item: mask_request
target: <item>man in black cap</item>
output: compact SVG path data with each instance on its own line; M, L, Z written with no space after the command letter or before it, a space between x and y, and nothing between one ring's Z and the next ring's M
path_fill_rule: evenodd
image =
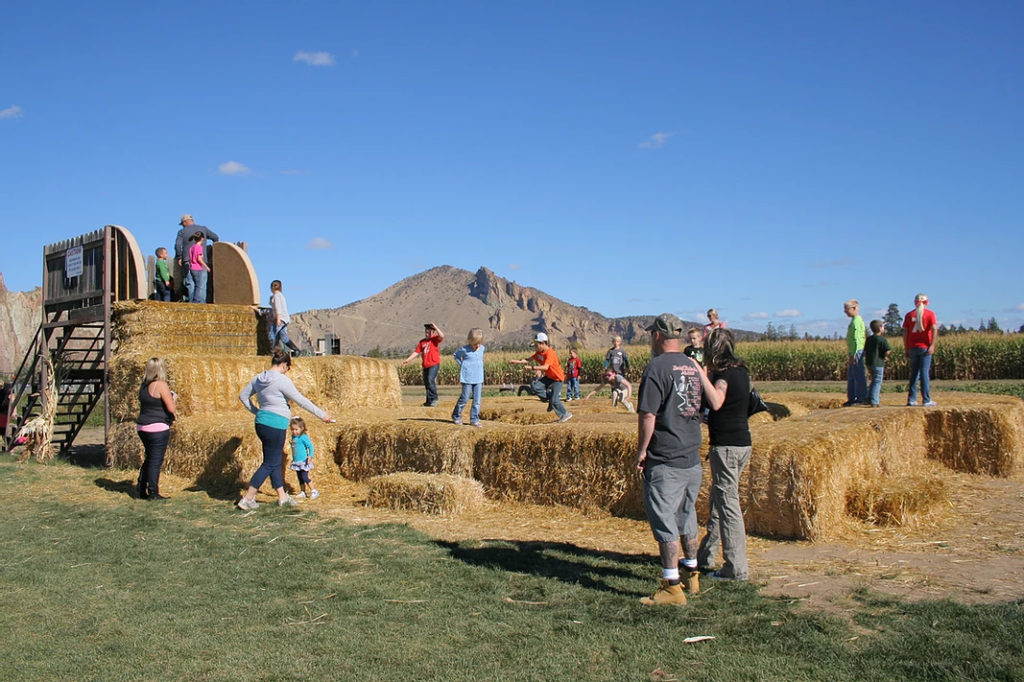
M682 321L674 315L666 313L658 316L646 330L651 333L651 358L642 376L637 399L638 436L636 465L643 478L643 499L648 520L659 549L663 573L661 583L652 596L640 600L645 605L685 605L687 600L681 583L680 566L685 574L687 590L693 594L699 592L699 573L697 569L698 530L695 506L702 479L699 452L701 441L701 399L705 394L713 406L723 398L709 381L702 367L681 352Z
M186 289L184 275L187 269L187 256L189 240L195 232L201 231L213 242L219 241L218 235L207 227L195 224L192 214L183 214L179 222L181 228L177 234L175 241L175 260L173 265L175 281L178 289L178 300L184 300Z

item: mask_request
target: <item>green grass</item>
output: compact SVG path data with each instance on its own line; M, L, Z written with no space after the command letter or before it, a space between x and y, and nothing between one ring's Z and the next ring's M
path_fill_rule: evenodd
M500 542L440 543L400 525L358 526L303 510L286 511L267 505L248 515L201 493L183 493L164 503L131 500L123 474L62 464L12 465L6 455L0 465L0 589L4 607L0 612L0 668L22 679L202 679L617 680L684 679L702 680L1019 679L1024 675L1023 604L966 607L947 602L909 604L868 593L855 593L851 621L796 610L786 601L762 597L753 584L718 584L683 609L639 606L637 598L651 590L658 572L653 557L592 551L567 544ZM714 635L715 641L685 646L680 640L690 635Z

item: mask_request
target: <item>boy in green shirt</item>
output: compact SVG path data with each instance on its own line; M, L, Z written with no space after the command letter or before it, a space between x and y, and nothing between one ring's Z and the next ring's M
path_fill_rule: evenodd
M163 247L159 247L155 253L157 258L156 263L154 279L154 283L156 291L156 300L167 302L171 301L171 290L172 290L168 265L167 250Z
M842 406L847 407L867 402L867 384L865 374L864 352L865 338L865 325L859 313L859 304L857 300L851 299L844 303L844 311L851 319L848 327L846 339L848 348L847 387L847 402Z
M870 321L871 336L867 338L864 348L864 359L871 377L869 392L869 402L872 407L880 407L880 394L884 371L885 358L891 350L887 340L883 334L884 325L883 321L878 319Z

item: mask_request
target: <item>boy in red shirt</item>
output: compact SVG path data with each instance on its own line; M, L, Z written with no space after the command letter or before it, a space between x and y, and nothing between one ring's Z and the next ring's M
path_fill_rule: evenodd
M444 339L444 334L433 322L424 323L424 338L419 341L414 351L402 362L403 367L417 356L422 356L423 380L426 392L426 399L422 406L431 407L437 406L439 402L436 386L436 379L441 361L439 348Z
M570 356L565 365L565 373L567 380L567 396L566 401L579 400L580 396L579 378L581 369L581 361L578 356L578 351L574 348L570 348L569 352Z
M546 387L548 391L549 410L554 410L559 417L558 422L565 422L572 418L572 413L568 412L561 401L561 391L565 379L565 375L555 351L551 348L547 334L542 332L537 334L534 340L536 353L528 358L520 360L509 360L510 364L518 364L525 365L527 369L544 371L544 375L540 380ZM534 364L530 365L531 360Z

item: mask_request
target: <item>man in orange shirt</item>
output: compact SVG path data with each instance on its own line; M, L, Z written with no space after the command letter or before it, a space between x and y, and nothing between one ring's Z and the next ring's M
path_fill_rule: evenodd
M539 379L545 385L548 394L549 410L554 410L559 417L558 422L565 422L572 418L572 413L568 412L561 401L561 393L565 379L565 374L556 352L551 348L547 334L542 332L537 334L534 340L536 353L528 358L520 360L510 360L510 364L521 364L531 371L536 370L544 372L544 376Z

